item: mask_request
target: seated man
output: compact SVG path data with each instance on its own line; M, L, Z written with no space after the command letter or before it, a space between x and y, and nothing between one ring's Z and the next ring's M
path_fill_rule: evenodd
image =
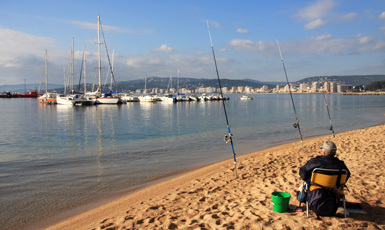
M303 166L300 169L299 173L302 179L308 184L311 178L312 172L315 168L336 169L346 169L348 173L347 180L350 176L350 172L344 162L338 159L336 156L337 146L331 141L326 141L321 147L322 151L322 155L311 159ZM334 196L330 191L323 189L318 189L313 191L312 191L306 199L309 201L309 208L315 212L317 216L322 215L327 216L334 215L339 207L332 206L326 207L323 205L317 204L311 200L316 197L319 198L323 196ZM303 197L303 193L299 193L298 198L300 202L304 202ZM316 209L320 209L324 209L322 211Z

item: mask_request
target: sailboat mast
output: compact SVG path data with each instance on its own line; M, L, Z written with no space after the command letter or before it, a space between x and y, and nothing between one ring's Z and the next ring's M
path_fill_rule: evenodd
M45 54L45 74L46 88L46 93L48 93L48 75L47 60L47 49L44 51L46 51Z
M84 64L83 62L84 66L84 95L86 92L86 46L84 43Z
M101 45L100 40L100 16L98 16L98 71L99 83L98 92L101 92L101 56L100 43Z
M177 84L177 93L179 96L179 80L180 70L178 69L177 73L178 77Z
M112 91L113 77L114 62L114 49L112 55L111 71L110 88L110 91Z
M74 38L72 38L72 44L71 55L71 59L70 76L70 86L71 92L70 90L71 95L73 93L74 81Z

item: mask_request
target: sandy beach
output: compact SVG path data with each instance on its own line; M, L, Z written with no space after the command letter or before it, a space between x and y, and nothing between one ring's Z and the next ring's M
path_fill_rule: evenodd
M99 207L66 219L47 229L127 229L346 229L385 229L385 175L384 171L385 153L385 125L372 127L337 134L334 141L338 148L337 157L345 162L352 174L347 184L346 198L348 202L360 203L367 214L351 213L347 219L341 216L331 217L323 217L319 221L311 211L308 219L305 212L299 213L295 212L277 213L272 210L272 198L271 193L275 191L282 191L292 194L290 205L299 205L294 195L301 182L299 175L299 167L305 164L307 160L320 154L319 146L325 141L332 139L331 135L303 141L304 150L302 153L300 142L283 145L239 157L237 166L238 178L235 180L232 160L222 162L199 169L148 187Z

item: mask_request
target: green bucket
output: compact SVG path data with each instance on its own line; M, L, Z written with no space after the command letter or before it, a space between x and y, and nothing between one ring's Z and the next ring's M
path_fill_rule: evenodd
M288 209L289 203L291 196L289 193L283 192L273 192L272 195L273 206L273 210L274 212L283 213L287 211Z

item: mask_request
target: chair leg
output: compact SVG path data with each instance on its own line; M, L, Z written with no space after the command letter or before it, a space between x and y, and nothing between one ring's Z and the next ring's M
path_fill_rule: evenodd
M308 201L306 201L306 205L307 217L309 217L309 212Z
M347 217L346 204L345 197L343 197L343 201L344 213L344 217L346 218Z

